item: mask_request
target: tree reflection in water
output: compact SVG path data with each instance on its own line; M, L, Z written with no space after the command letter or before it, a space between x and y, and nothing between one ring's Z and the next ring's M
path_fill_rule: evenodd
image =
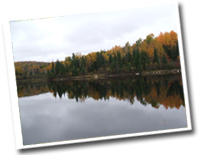
M108 80L88 81L72 81L64 83L48 83L49 90L54 94L52 96L61 98L67 94L69 99L76 99L76 102L84 102L86 98L92 98L95 100L107 100L111 97L117 98L119 100L126 100L133 104L135 97L142 104L145 106L150 103L152 107L157 108L162 104L166 108L175 108L179 109L181 105L185 106L184 99L182 83L180 77L172 78L164 78L161 76L155 78L151 77L125 78L116 78Z
M22 97L41 94L42 93L51 92L55 98L61 98L67 95L69 99L74 99L78 102L84 102L86 98L92 98L95 100L107 100L111 97L115 98L119 100L126 100L133 105L136 98L143 105L145 106L150 103L152 107L157 108L162 104L166 109L171 108L175 108L179 109L181 105L185 106L184 101L183 88L182 86L181 75L173 75L163 76L159 76L155 76L135 77L117 78L97 80L74 81L58 82L52 82L43 84L39 84L23 85L17 87L18 93L18 97Z

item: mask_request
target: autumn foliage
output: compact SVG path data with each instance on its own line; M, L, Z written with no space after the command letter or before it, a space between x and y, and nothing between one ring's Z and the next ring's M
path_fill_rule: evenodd
M21 76L26 76L39 75L46 74L47 70L48 70L49 66L50 63L44 62L28 61L23 61L25 62L17 62L13 63L15 64L15 71L16 75Z
M92 52L86 55L81 55L80 53L74 54L73 52L72 57L65 57L65 61L61 62L63 70L62 74L55 74L55 68L52 70L52 63L56 66L57 65L61 65L57 62L53 62L50 64L48 73L49 77L62 76L73 76L90 74L95 73L115 73L138 72L142 72L143 70L166 69L171 69L179 66L172 65L178 61L179 61L179 52L178 47L177 34L173 31L169 32L171 33L165 32L166 33L161 33L156 37L152 33L148 35L145 39L138 39L132 46L128 41L124 47L118 46L117 45L107 51L103 50L95 52ZM61 68L57 68L57 73L61 72Z
M179 63L179 54L178 41L176 32L172 31L170 32L160 33L157 37L152 33L147 35L145 39L140 38L133 43L127 42L124 46L120 46L116 45L112 48L108 50L102 50L94 52L91 52L86 55L82 55L80 52L75 54L73 52L71 58L70 56L66 57L64 61L58 61L49 63L29 62L16 62L15 65L16 75L30 76L40 74L44 74L51 78L58 76L64 76L66 77L71 76L84 75L96 73L120 73L135 72L139 72L158 69L171 69L175 67L181 67L179 66L173 65Z

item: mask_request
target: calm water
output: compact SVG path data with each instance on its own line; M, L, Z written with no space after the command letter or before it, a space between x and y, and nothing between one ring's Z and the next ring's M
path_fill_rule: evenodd
M154 76L146 78L138 78L136 79L130 78L90 81L73 81L62 83L49 83L34 85L18 85L18 91L21 121L23 141L23 145L69 140L96 137L134 133L149 131L162 130L187 127L186 115L181 77L180 75L171 75L169 76Z

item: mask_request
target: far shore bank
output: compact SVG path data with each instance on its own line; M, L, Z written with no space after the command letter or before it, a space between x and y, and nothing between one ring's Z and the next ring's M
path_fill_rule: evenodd
M181 72L181 70L179 69L173 69L171 70L162 70L148 71L144 71L140 73L135 72L137 73L132 72L128 73L112 74L108 74L104 73L100 74L92 74L76 76L70 76L66 77L64 76L60 77L56 77L49 79L45 76L47 75L42 75L29 77L25 77L21 76L22 77L17 76L16 78L17 80L17 84L35 83L42 83L50 81L55 81L53 82L61 81L84 80L91 80L106 79L118 77L139 76L138 75L146 76L151 75L162 75L173 74L177 74Z

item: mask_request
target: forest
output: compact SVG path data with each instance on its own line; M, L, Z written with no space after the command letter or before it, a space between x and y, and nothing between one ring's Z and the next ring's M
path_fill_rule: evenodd
M180 58L179 53L177 33L173 31L163 33L161 32L157 37L152 34L147 35L145 39L139 38L136 42L132 44L127 41L123 47L117 45L112 48L108 50L102 50L94 52L91 52L86 55L82 55L80 52L76 53L72 53L72 56L65 57L65 61L48 62L50 63L40 62L15 62L15 71L17 77L25 78L38 75L45 75L48 79L52 79L58 77L64 77L83 76L95 74L119 74L134 73L138 72L140 73L144 71L163 70L180 69Z

